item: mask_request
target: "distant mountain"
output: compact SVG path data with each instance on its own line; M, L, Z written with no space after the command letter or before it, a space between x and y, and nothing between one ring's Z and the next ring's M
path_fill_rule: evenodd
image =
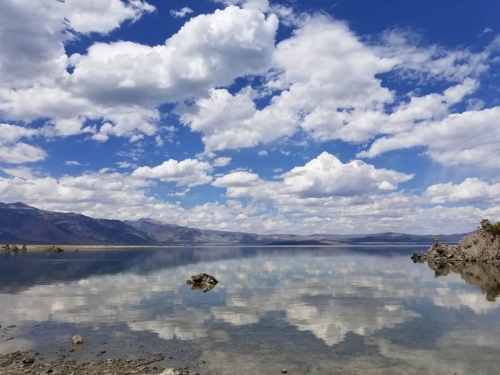
M4 243L49 244L86 244L90 245L99 244L119 245L124 244L155 244L154 240L146 234L121 221L113 220L94 219L80 214L70 213L62 213L39 210L21 203L8 204L0 203L0 241Z
M6 204L0 202L0 243L103 245L214 245L222 246L229 245L341 245L386 244L406 244L429 245L432 241L432 235L427 236L393 233L388 233L357 235L332 235L328 234L298 235L277 234L263 235L247 233L204 230L163 223L150 219L143 219L136 221L125 221L97 219L74 213L64 213L45 211L20 203ZM437 236L443 242L456 243L462 238L463 234Z

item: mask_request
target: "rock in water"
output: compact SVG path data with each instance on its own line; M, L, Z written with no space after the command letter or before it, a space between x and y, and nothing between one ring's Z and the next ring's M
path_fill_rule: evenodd
M64 252L64 249L63 249L59 247L52 246L48 248L45 251L48 253L57 253Z
M204 283L217 284L218 282L218 280L214 277L208 274L204 273L199 273L201 274L193 275L191 278L191 280L188 280L188 283Z
M494 231L494 227L489 220L483 219L479 228L472 234L466 236L460 240L457 246L451 246L445 243L440 243L436 237L433 237L433 243L430 249L426 252L414 253L411 258L415 263L420 262L431 261L435 263L448 263L468 261L487 262L500 262L500 236Z
M186 281L187 284L191 285L193 290L201 290L206 293L207 292L211 290L218 284L218 280L214 277L208 274L204 273L200 273L192 276L191 279Z
M83 337L79 335L74 335L72 339L72 343L75 345L79 345L83 344Z

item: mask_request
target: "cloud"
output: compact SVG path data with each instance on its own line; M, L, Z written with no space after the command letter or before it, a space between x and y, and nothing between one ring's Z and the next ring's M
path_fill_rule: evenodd
M471 165L489 168L499 168L500 164L496 162L500 156L500 150L497 146L500 141L500 129L497 125L497 120L500 116L500 106L476 111L470 111L459 114L451 114L439 121L429 121L418 124L411 130L390 136L377 139L368 150L358 153L358 157L368 157L372 158L390 151L420 146L427 147L426 154L435 161L446 166Z
M164 143L163 139L159 135L155 137L155 142L157 147L162 147Z
M0 178L0 195L5 203L21 201L42 209L69 212L79 212L93 217L132 220L148 217L161 221L205 229L243 231L262 233L288 233L299 234L322 233L359 233L361 227L365 233L394 231L404 233L432 234L438 227L440 233L464 233L473 230L483 217L500 220L500 207L494 206L481 209L466 203L461 207L446 207L429 204L429 199L402 192L379 191L359 196L338 196L315 198L305 198L297 191L290 191L283 181L265 181L250 172L234 173L216 179L215 185L226 189L226 203L203 203L186 208L167 200L151 196L149 189L156 183L155 190L163 188L161 184L162 174L167 181L186 186L210 180L202 177L204 172L184 167L183 172L165 172L162 167L157 169L146 167L146 173L140 177L130 174L103 170L99 172L82 174L77 176L18 178Z
M123 169L134 168L134 169L138 167L137 165L129 162L117 162L116 164L118 167L119 168Z
M348 143L359 151L357 158L373 158L391 151L418 147L434 161L445 166L464 166L498 168L500 133L495 124L500 113L484 95L485 82L498 51L498 39L482 50L430 45L414 33L394 29L375 37L357 35L346 23L321 14L306 14L262 0L225 0L223 9L189 18L181 28L159 45L140 44L135 40L116 40L112 31L156 11L153 6L141 0L65 1L42 0L31 6L28 0L6 0L0 4L0 77L0 110L3 122L15 124L0 124L0 162L18 164L41 161L49 157L39 141L65 142L58 138L79 136L77 140L107 141L112 137L125 137L129 142L119 143L133 156L135 165L124 161L112 166L133 171L115 174L112 170L58 178L30 176L27 169L9 167L10 177L1 181L6 196L31 202L41 201L45 208L81 210L87 213L122 218L135 217L134 209L158 217L162 210L174 212L173 217L181 223L217 229L306 232L334 228L351 233L362 224L368 232L388 229L430 231L437 222L443 230L456 230L446 222L446 214L462 219L461 228L474 228L479 216L498 217L498 207L493 205L496 184L468 178L464 183L435 185L422 194L399 189L413 174L380 168L377 161L348 160L325 153L302 165L273 165L276 175L268 180L240 162L243 158L216 157L221 151L253 148L255 155L265 156L270 149L287 156L294 152L287 146L316 142L319 149L330 149L328 141ZM169 202L189 191L176 192L164 182L186 187L212 184L226 191L224 203L207 203L186 209ZM176 139L190 131L201 138L205 149L197 157L181 138L177 146L168 132L177 129ZM184 161L155 159L167 141L187 152ZM120 186L133 200L122 207L114 201L104 201L115 193L114 186ZM69 56L65 47L84 36L87 50ZM212 178L213 169L232 165L233 172ZM76 182L93 187L102 199L77 186ZM149 150L153 147L149 167L139 163ZM47 185L59 195L48 195ZM80 197L72 203L65 195ZM106 36L94 42L96 33Z
M223 187L227 188L232 187L243 187L254 186L258 184L260 180L259 176L257 174L244 171L240 171L236 172L233 172L218 178L214 181L212 185L218 187Z
M253 98L255 94L251 88L245 88L235 95L231 95L227 89L211 89L209 97L200 99L192 106L188 108L180 106L176 110L180 117L181 122L189 126L192 131L203 133L202 139L205 144L207 152L252 147L262 143L266 143L284 136L290 136L294 134L295 130L294 126L287 126L280 122L278 127L265 122L270 118L280 121L288 117L289 113L272 109L272 111L256 112L256 107Z
M466 50L450 50L437 46L420 46L411 34L393 31L385 34L382 39L373 45L366 44L343 23L323 15L303 18L291 37L278 43L273 56L273 70L265 77L266 81L260 90L245 88L233 95L226 88L212 89L208 97L201 98L189 106L179 106L176 111L181 121L193 131L202 133L202 139L208 152L251 147L275 141L283 137L290 137L301 130L319 142L334 140L358 143L366 142L381 134L396 134L412 129L415 124L427 120L440 120L454 111L454 106L479 88L477 77L489 70L490 47L476 54ZM459 84L452 85L441 94L433 93L420 97L412 92L397 96L395 92L384 86L379 74L391 74L409 82L427 79ZM267 99L268 104L257 108L255 100Z
M25 138L30 138L35 136L39 134L38 130L20 126L0 123L0 145L11 144L17 143L20 139Z
M383 55L395 59L398 63L396 68L401 77L408 79L433 80L443 80L453 82L460 82L469 77L477 77L489 70L489 62L491 51L489 47L479 53L475 53L466 48L462 48L454 50L445 48L438 45L423 45L421 37L417 34L407 31L393 30L384 33L382 37L382 43L377 49Z
M188 159L181 161L170 159L162 164L152 168L150 167L139 167L132 173L132 177L140 179L155 179L167 182L174 182L179 186L195 186L210 183L213 178L206 173L213 167L208 163L193 159Z
M134 143L139 141L143 139L144 138L144 134L134 134L130 137L129 141L130 143Z
M187 7L183 7L182 9L176 10L171 10L170 13L172 17L177 18L183 18L187 15L193 13L193 11L191 8Z
M21 164L40 161L46 159L46 153L42 149L23 143L19 143L12 146L0 146L0 161L12 164Z
M230 164L230 163L232 159L231 157L219 157L214 160L213 165L216 167L224 167Z
M86 55L76 55L72 57L74 71L70 78L74 92L96 102L145 104L156 105L166 102L175 102L205 93L210 87L228 85L236 78L244 75L265 72L269 65L274 47L274 37L279 23L274 15L266 17L260 12L232 6L209 15L200 15L191 19L163 45L152 47L131 42L97 43L89 47ZM92 75L93 81L88 80Z
M61 14L68 20L69 29L78 33L87 34L94 32L105 34L120 27L120 24L128 20L134 22L141 18L144 14L153 12L156 8L145 1L141 0L128 1L116 0L97 2L90 0L80 0L77 2L71 1L63 3L59 5Z
M117 208L125 203L130 207L135 207L139 210L140 204L144 204L149 200L145 197L143 189L149 185L145 181L130 178L130 176L117 173L109 173L103 171L95 173L85 174L78 176L64 176L58 179L50 177L37 177L24 180L17 178L6 178L0 179L0 191L3 201L8 202L22 201L28 204L36 204L43 201L42 207L48 209L59 209L64 211L89 212L89 208L96 207L102 204Z
M394 67L395 61L381 59L361 43L345 24L325 17L315 17L306 21L300 29L295 30L293 36L279 43L273 57L275 68L278 73L266 84L269 90L280 90L279 94L272 97L268 106L258 111L253 101L255 94L252 90L246 89L233 96L223 89L212 91L210 98L199 100L190 112L181 114L181 120L189 125L193 131L203 131L203 139L208 150L221 150L227 148L252 147L260 143L267 143L283 137L293 135L303 122L308 123L306 114L313 115L322 108L361 107L371 106L375 101L381 103L393 101L392 95L388 89L382 87L379 80L374 79L374 75L388 71ZM304 125L305 129L314 133L310 126Z
M66 161L64 164L68 166L79 166L81 165L80 162L76 161Z
M143 0L137 0L124 2L120 0L96 1L91 0L65 1L40 0L35 3L28 0L4 0L0 6L0 22L3 30L0 36L0 75L2 79L0 86L9 85L14 85L19 88L35 83L46 83L54 79L64 78L66 70L67 57L64 50L63 43L76 37L80 34L100 33L106 34L120 26L125 21L135 21L145 14L152 12L155 8Z
M227 6L232 5L237 5L247 9L256 9L265 12L269 9L269 1L267 0L216 0L214 1L222 3Z
M43 160L47 157L46 152L42 149L19 141L24 138L31 138L40 134L38 130L20 126L0 123L0 161L12 164L22 164L30 162L35 162Z
M483 203L500 201L500 183L490 184L477 178L467 178L462 183L458 184L449 183L433 185L426 189L424 196L431 201L430 202L435 204L452 203Z
M257 9L230 6L213 14L200 15L189 20L179 32L167 40L165 44L152 47L132 42L96 43L90 46L86 54L74 54L68 58L62 46L66 39L59 37L41 41L55 50L46 57L47 65L45 74L38 74L24 84L17 80L10 82L18 87L13 91L9 85L0 92L0 108L4 113L4 118L29 122L41 118L51 118L45 133L58 136L69 136L88 132L94 134L92 139L105 142L110 136L121 136L136 139L139 135L156 136L160 116L157 106L167 102L176 102L205 95L211 87L230 85L236 77L264 73L270 66L278 23L277 17L271 14L266 16ZM86 25L83 21L87 14L78 5L73 10L79 17L69 17L69 21L76 33L108 32L127 19L132 20L155 9L143 2L135 1L127 5L118 0L107 2L120 16L110 17L105 6L87 4L88 12L100 13ZM27 61L36 61L41 65L21 71L44 71L42 59L30 56ZM48 13L36 20L43 29L51 22ZM19 17L15 18L17 25L31 25L31 22L19 22ZM67 64L72 68L72 74L66 71ZM88 126L86 122L95 122L94 126ZM12 72L6 72L5 76L13 76ZM58 12L52 17L58 21ZM14 56L6 51L5 56ZM25 98L30 98L28 106Z
M64 45L78 38L83 34L97 33L106 34L117 28L125 21L134 22L145 14L153 12L155 8L143 0L128 1L114 0L96 2L91 0L73 1L63 1L41 0L34 5L25 0L8 0L0 5L0 22L4 27L0 39L0 74L3 78L0 83L0 107L4 118L29 122L39 118L50 119L50 125L44 135L69 136L96 130L83 125L86 120L108 119L129 127L126 118L137 119L126 108L107 108L92 105L87 98L73 96L68 85L70 76L66 69L72 60L66 54ZM121 135L128 134L127 129L123 129ZM148 117L141 115L142 121ZM144 129L145 125L137 128Z
M2 168L2 171L7 174L13 177L17 177L26 180L35 178L34 174L32 169L27 167L18 167L16 168Z
M132 143L144 137L158 137L162 116L158 108L163 103L177 103L175 112L183 123L193 131L201 133L207 152L244 148L267 143L302 132L320 142L335 140L358 143L368 142L380 134L391 135L409 131L415 123L442 118L455 110L454 106L479 87L477 77L488 71L493 46L475 54L467 49L453 50L435 45L424 45L418 37L408 32L393 29L369 44L355 34L346 23L321 15L295 14L291 8L270 6L267 0L223 0L226 8L192 18L162 45L150 46L130 41L103 42L91 44L85 53L68 56L63 45L84 34L109 33L128 21L133 22L156 9L145 1L58 2L52 6L44 0L34 8L22 5L27 0L9 1L1 5L7 26L3 55L9 57L0 66L7 71L2 76L13 78L0 83L0 108L5 119L29 122L42 118L48 119L42 135L64 137L86 133L94 140L105 143L111 136L128 137ZM431 80L462 84L443 93L417 97L414 92L397 92L383 85L380 74L391 74L411 83L420 80ZM292 35L276 44L279 17L294 18ZM229 87L238 77L260 76L260 82L233 94ZM10 30L19 25L31 26L12 36ZM268 104L256 106L257 98ZM158 145L162 144L162 138L155 138ZM19 44L31 47L18 49Z
M485 34L493 33L494 31L494 30L488 27L484 29L480 34L480 36L484 35Z
M289 191L296 193L302 197L352 196L388 190L396 190L399 183L406 182L413 178L413 175L406 174L384 169L377 169L372 165L367 164L359 160L344 164L337 158L330 154L324 152L316 158L312 160L302 167L296 167L290 171L282 175L283 182Z

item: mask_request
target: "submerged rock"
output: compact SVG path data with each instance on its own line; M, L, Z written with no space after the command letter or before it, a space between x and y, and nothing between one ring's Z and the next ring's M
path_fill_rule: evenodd
M208 274L204 273L202 273L191 276L191 279L186 281L187 284L191 286L193 290L201 290L205 293L211 290L218 284L218 280L214 277Z
M473 233L462 238L456 246L449 245L438 241L437 237L433 237L433 243L430 249L426 252L414 253L411 258L415 263L420 262L448 263L469 261L482 262L500 262L500 236L494 232L494 227L489 220L483 219L479 228Z

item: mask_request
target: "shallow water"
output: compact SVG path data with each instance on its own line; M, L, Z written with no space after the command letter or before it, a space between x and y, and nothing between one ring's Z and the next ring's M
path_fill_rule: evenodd
M61 350L77 360L96 359L100 351L105 350L104 357L128 356L132 358L153 353L164 353L167 357L164 365L179 366L188 364L200 374L279 374L284 367L292 374L493 374L500 373L500 311L497 297L500 293L500 271L497 267L476 265L432 269L425 264L413 264L408 255L420 248L373 247L361 248L247 248L208 248L97 250L47 255L41 252L0 256L0 352L7 353L16 350L39 352L46 359L59 355ZM218 278L221 282L208 294L190 288L184 281L197 272L207 272ZM82 334L85 340L83 348L68 354L73 334Z

